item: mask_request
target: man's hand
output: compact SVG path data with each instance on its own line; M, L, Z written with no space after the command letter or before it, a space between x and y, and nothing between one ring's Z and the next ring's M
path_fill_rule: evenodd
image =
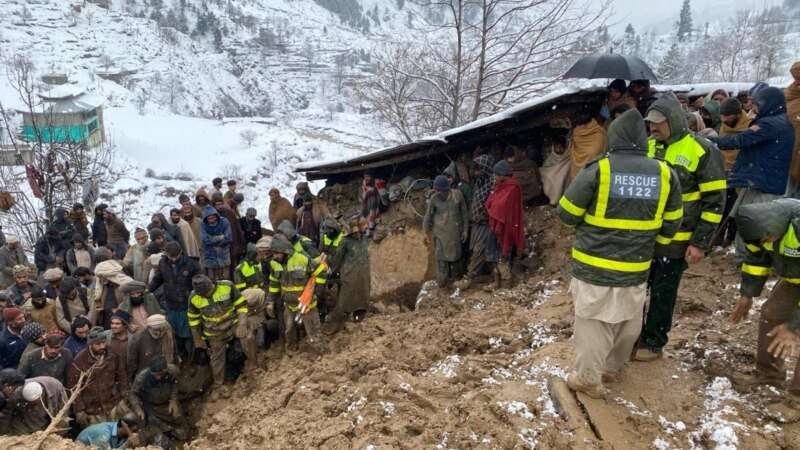
M200 335L193 335L193 341L194 347L198 349L206 347L205 346L205 342Z
M736 324L740 322L744 317L746 317L752 305L753 301L751 297L742 296L739 300L732 313L730 319L731 323Z
M180 408L178 403L177 400L171 400L169 404L169 411L171 415L175 418L178 418L180 415Z
M134 333L139 330L139 325L136 325L131 323L131 324L128 325L128 330L130 333Z
M749 127L750 130L756 132L760 130L760 126L756 125L753 125Z
M461 235L461 241L462 243L466 243L468 238L468 233L467 231L463 231Z
M767 350L774 358L785 358L793 355L797 346L799 337L797 332L790 330L785 323L774 328L766 335L769 337L773 337L773 338Z
M234 336L239 339L242 340L246 339L249 335L249 330L247 326L246 320L240 320L237 325L234 331Z
M694 264L701 261L705 257L704 250L698 247L691 245L689 245L685 253L685 258L688 264Z

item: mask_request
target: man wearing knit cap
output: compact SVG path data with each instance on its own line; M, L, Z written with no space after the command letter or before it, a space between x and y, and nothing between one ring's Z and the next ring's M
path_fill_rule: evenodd
M256 244L262 236L261 223L256 217L257 213L256 209L251 207L247 209L244 217L240 218L240 226L244 234L245 242L248 243Z
M23 267L28 264L28 260L20 244L20 239L14 235L7 235L6 242L0 249L0 290L11 286L14 282L14 267L18 265L23 265Z
M47 331L41 324L34 322L26 322L22 329L21 336L26 346L23 352L23 356L29 352L39 350L45 345L45 336Z
M797 61L791 66L790 73L793 78L793 82L785 89L786 107L787 115L793 128L795 137L791 163L789 171L790 180L788 193L795 198L800 198L797 186L800 186L800 61Z
M146 284L139 281L130 281L119 287L123 295L123 299L117 309L130 313L130 319L128 329L134 333L146 326L148 317L157 314L163 314L163 311L154 295L150 292L146 292L147 287Z
M32 286L30 297L23 306L23 310L26 311L31 321L37 322L43 326L45 330L53 330L58 328L56 320L56 309L54 300L46 298L44 291L39 285Z
M149 367L155 357L164 357L169 365L179 366L179 362L171 330L164 315L157 314L148 317L146 328L135 333L128 346L127 363L127 373L130 380L134 379L139 372Z
M511 287L511 267L517 254L525 252L524 229L524 219L523 200L521 186L513 176L507 162L504 160L497 163L493 169L494 187L486 202L489 219L488 224L494 238L490 240L490 253L494 253L490 260L496 260L494 289Z
M125 366L127 366L128 345L134 335L128 328L131 318L129 313L118 308L111 316L110 325L110 329L105 331L108 349L113 352L118 356Z
M43 288L48 298L57 298L59 294L59 291L61 283L64 278L64 272L59 268L53 268L45 271L43 277L44 281Z
M26 379L24 386L18 390L23 401L18 403L14 409L15 419L11 422L10 433L16 435L25 435L44 430L67 402L67 394L61 382L51 377L43 376ZM64 417L58 427L64 430L68 429L68 418Z
M191 332L189 327L187 313L189 295L192 290L192 278L202 272L197 260L190 258L182 252L177 243L167 243L166 256L161 259L152 279L149 284L148 289L151 293L162 287L163 295L167 310L166 315L173 332L180 354L188 358L191 354L193 349Z
M226 350L235 337L242 342L249 337L249 330L247 326L247 318L248 310L245 298L231 282L226 280L219 280L216 285L207 275L196 275L192 280L193 291L190 295L187 314L195 348L201 348L210 347L210 355L214 381L217 386L221 386L225 381Z
M74 318L71 323L71 333L64 343L64 347L71 351L73 358L86 348L88 335L92 327L91 323L87 317L79 315Z
M121 360L113 352L108 351L106 338L103 328L96 326L90 330L87 339L88 346L76 356L68 371L66 388L71 390L75 388L82 373L89 372L82 389L78 395L73 406L76 422L82 427L119 418L128 411L125 401L130 386Z
M8 307L3 310L3 318L5 323L5 327L0 334L0 368L16 368L24 351L26 345L21 334L26 321L24 315L20 309L13 307Z
M144 436L150 436L157 433L168 433L178 439L186 439L185 420L178 398L178 387L175 370L167 362L163 357L158 356L153 359L151 364L140 372L134 379L131 390L130 402L133 410L144 419L143 432Z
M52 333L48 333L44 340L44 347L39 350L25 353L21 359L18 370L26 378L30 378L42 376L53 377L63 384L66 380L67 369L71 365L73 357L71 352L64 345L65 340L63 335Z
M461 274L457 272L462 255L462 243L466 242L468 235L469 211L460 190L450 189L450 184L446 177L439 175L434 180L433 186L434 194L430 197L427 210L423 220L424 240L426 245L430 245L430 234L433 238L437 275L437 284L440 290L444 290L453 278L458 278Z
M29 275L30 271L28 266L19 264L13 267L13 282L7 289L15 295L15 304L19 306L23 305L27 300L31 298L31 293L35 284L29 280Z
M67 278L61 284L58 295L55 300L55 317L58 328L67 333L71 333L72 323L74 318L81 315L85 316L90 323L94 323L97 314L94 302L89 299L87 295L78 288L77 281L73 278Z

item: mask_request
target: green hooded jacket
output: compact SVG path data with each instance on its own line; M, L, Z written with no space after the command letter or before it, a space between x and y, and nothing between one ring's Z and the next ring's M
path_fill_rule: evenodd
M736 222L740 235L746 243L746 250L742 266L742 279L740 289L741 295L751 297L760 295L771 271L789 283L800 284L800 225L800 200L792 199L781 199L770 202L746 205L740 208L736 217ZM790 328L800 331L800 302L788 324ZM759 241L768 236L779 237L778 241L761 244Z
M560 219L567 225L576 227L575 242L572 251L572 276L595 285L621 287L634 286L646 282L656 241L668 242L678 230L683 212L677 174L664 162L647 157L647 139L643 118L637 110L631 109L614 120L608 130L609 152L588 164L575 178L560 201L557 210Z
M701 109L705 110L709 115L711 119L712 123L711 127L717 132L719 133L722 121L721 115L720 113L721 107L720 103L714 100L712 100L704 103L701 107Z
M720 151L707 139L695 135L689 131L685 116L674 94L666 93L652 104L648 111L655 110L666 116L670 127L670 136L663 142L650 138L648 152L649 156L665 160L676 172L679 178L682 195L684 214L680 229L670 243L659 242L656 248L656 255L671 258L683 258L689 245L705 250L710 248L711 239L722 219L726 196L726 187L724 159Z

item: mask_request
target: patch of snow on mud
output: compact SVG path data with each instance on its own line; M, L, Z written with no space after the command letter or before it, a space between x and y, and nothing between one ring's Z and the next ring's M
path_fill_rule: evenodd
M531 422L534 418L534 414L530 412L527 406L524 402L516 401L501 401L497 402L498 406L505 409L508 413L513 415L517 415L521 417L525 420Z
M431 295L432 290L437 286L436 280L428 280L421 285L421 288L417 296L414 310L418 311L421 304L423 300L428 299Z
M537 431L529 428L522 428L518 434L518 437L527 445L529 449L535 449L538 443L538 442L535 438L537 434Z
M453 378L457 375L455 369L461 361L458 355L452 355L448 356L426 371L426 375L430 376L439 374L446 378Z
M394 412L395 408L395 404L391 402L387 402L381 401L378 403L380 403L383 409L384 413L384 417L388 417L387 418L391 417Z
M694 450L704 448L703 443L709 441L717 444L713 448L717 450L733 450L737 448L739 440L735 430L745 430L746 426L732 419L740 415L732 403L742 403L741 397L732 389L730 379L722 377L717 377L706 388L704 406L706 411L700 419L699 427L689 435Z

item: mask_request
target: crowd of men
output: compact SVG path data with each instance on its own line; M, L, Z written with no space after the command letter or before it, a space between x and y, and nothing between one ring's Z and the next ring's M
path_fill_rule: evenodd
M608 137L575 175L558 202L557 213L565 225L577 228L572 253L570 291L574 300L574 366L566 381L571 389L599 398L606 394L605 384L620 381L627 361L649 362L664 356L680 282L686 266L701 261L715 243L735 245L735 262L742 272L740 298L730 318L733 324L744 319L772 272L780 278L760 312L755 373L733 376L733 383L744 388L767 383L783 389L786 378L783 359L793 355L800 338L800 261L800 199L800 61L790 67L794 82L784 90L759 82L742 98L733 98L722 88L693 103L683 94L637 90L645 81L625 83L617 79L610 87L607 128L595 127ZM792 402L800 401L800 361L785 395Z
M68 415L55 427L58 433L101 448L118 448L135 432L142 442L170 448L173 439L185 440L190 428L179 401L178 380L182 369L208 370L214 383L213 394L224 399L238 374L265 364L264 349L279 343L289 357L297 353L304 333L311 353L327 352L326 336L342 330L349 316L359 323L369 309L370 273L367 237L380 218L369 209L380 195L372 180L364 180L364 212L353 217L333 218L325 205L311 195L307 183L299 183L293 203L282 197L277 189L272 189L269 216L274 232L263 230L254 207L239 213L245 197L236 191L236 180L228 181L228 191L221 193L222 179L215 178L210 194L200 188L193 201L185 194L167 216L157 211L146 228L135 228L132 246L128 229L112 208L102 203L94 209L94 219L90 224L80 203L69 210L58 208L45 234L35 243L34 264L30 264L17 236L4 234L0 255L0 390L0 433L22 435L46 429L72 395L76 396Z

